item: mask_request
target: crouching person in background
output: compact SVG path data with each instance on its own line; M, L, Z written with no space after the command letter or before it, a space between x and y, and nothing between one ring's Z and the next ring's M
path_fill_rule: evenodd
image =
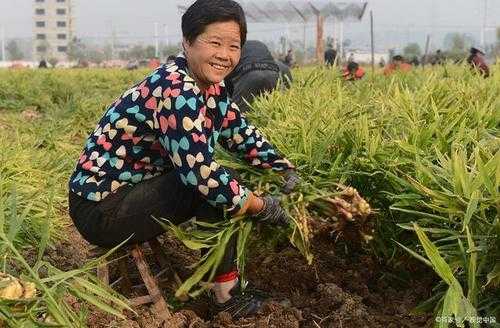
M266 92L270 92L276 89L281 79L281 88L288 88L292 80L291 72L289 67L279 61L275 60L265 44L259 41L253 40L248 40L242 48L241 56L241 60L234 70L225 80L229 93L242 112L244 112L250 109L250 105L255 97L259 96Z
M355 62L349 62L347 66L344 68L343 73L343 77L346 81L350 81L359 80L363 78L365 74L365 72L363 68L359 66L359 64Z

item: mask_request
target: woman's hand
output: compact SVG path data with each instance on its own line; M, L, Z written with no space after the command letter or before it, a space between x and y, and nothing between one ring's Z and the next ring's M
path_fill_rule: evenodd
M255 196L251 191L249 195L249 196L246 202L245 202L241 208L235 215L236 216L245 215L243 214L253 215L258 213L262 210L264 206L264 202L262 198Z
M299 177L294 169L289 169L285 171L284 170L283 174L285 181L284 185L282 187L282 192L285 194L289 194L294 190L296 186L300 181L300 177Z
M255 214L253 218L260 222L277 226L287 227L289 225L290 219L288 215L281 206L279 199L274 197L266 196L262 198L264 205L262 210Z
M259 222L280 226L288 226L290 219L287 214L282 208L278 199L270 196L258 197L251 193L247 201L242 208L236 215L237 216L245 214L251 216Z

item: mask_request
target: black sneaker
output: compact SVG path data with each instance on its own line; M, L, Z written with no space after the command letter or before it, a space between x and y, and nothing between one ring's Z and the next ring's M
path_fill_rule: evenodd
M211 303L211 312L213 317L220 312L226 312L230 314L234 320L235 319L252 315L256 313L262 306L264 302L268 297L265 293L254 288L247 288L242 292L239 282L230 290L231 299L230 299L224 303L220 303L216 302L215 298L212 294Z

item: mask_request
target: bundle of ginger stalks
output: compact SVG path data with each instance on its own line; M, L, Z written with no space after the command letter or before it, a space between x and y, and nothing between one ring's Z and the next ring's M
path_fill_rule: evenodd
M368 243L373 239L373 226L370 218L374 212L366 200L362 198L356 189L339 184L334 184L335 190L330 192L322 192L311 187L307 182L298 186L298 190L289 195L280 194L278 184L279 178L270 178L270 174L266 174L249 183L256 184L255 194L259 195L268 194L280 195L282 206L286 209L291 219L289 228L286 229L291 244L299 250L310 265L314 259L314 253L311 247L312 240L318 235L331 237L332 243L336 242L339 238L346 238L352 241ZM194 274L181 285L175 294L180 300L188 295L195 297L209 286L202 283L201 288L191 291L199 283L209 275L210 279L214 276L215 270L219 264L230 237L234 234L238 234L238 253L237 261L240 272L243 276L246 258L246 247L254 222L248 218L240 217L214 224L193 220L188 224L175 225L168 221L158 220L167 229L171 230L177 238L189 248L196 250L204 248L208 250L207 254L201 258L199 262L192 266L195 270Z
M372 240L374 231L372 217L374 212L368 203L355 188L338 183L333 184L326 190L320 190L305 182L299 186L297 191L287 196L281 196L282 204L287 210L292 221L292 231L289 237L292 244L298 248L310 265L314 257L311 248L311 242L314 237L319 235L332 237L332 242L342 239L346 239L350 242L367 243ZM257 188L256 194L272 193L272 189L277 190L273 193L280 195L275 184L264 183Z

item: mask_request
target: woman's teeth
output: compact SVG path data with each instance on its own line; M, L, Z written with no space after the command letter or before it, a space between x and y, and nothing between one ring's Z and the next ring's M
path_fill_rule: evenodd
M216 64L210 64L211 66L219 70L223 70L227 69L227 66L220 65Z

